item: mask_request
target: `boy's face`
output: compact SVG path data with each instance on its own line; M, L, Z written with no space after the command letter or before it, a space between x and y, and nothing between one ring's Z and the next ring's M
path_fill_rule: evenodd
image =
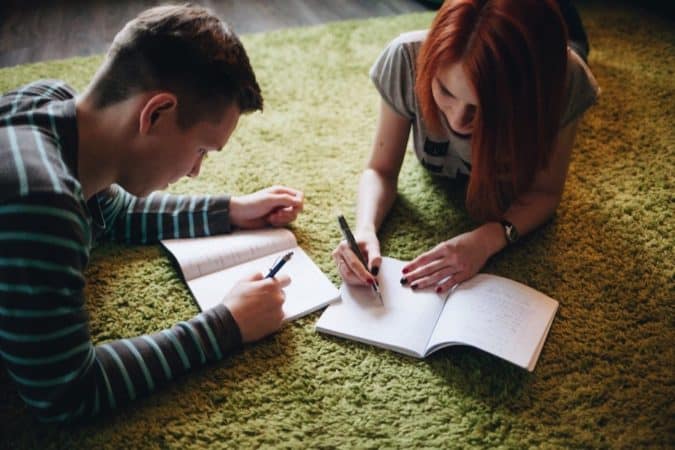
M181 129L174 117L164 117L162 123L157 123L157 128L154 132L154 139L146 145L152 146L142 157L136 160L136 167L129 170L127 182L121 182L122 186L133 194L139 196L147 196L153 191L166 189L170 184L174 183L184 176L194 177L199 174L203 159L209 151L218 151L224 147L237 125L240 114L237 106L231 105L226 110L220 122L202 121L186 129Z

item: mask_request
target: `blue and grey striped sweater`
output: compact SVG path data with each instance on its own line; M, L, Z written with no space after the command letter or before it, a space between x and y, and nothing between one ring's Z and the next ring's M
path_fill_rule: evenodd
M156 193L146 198L137 198L115 185L89 199L84 199L77 175L77 147L78 141L74 91L63 82L45 79L28 85L0 97L0 359L22 398L40 420L48 422L70 421L107 410L154 390L158 386L194 368L220 359L242 344L239 330L227 308L222 305L158 333L96 345L91 342L83 295L84 273L93 243L104 239L128 243L153 243L163 238L204 236L230 231L227 196L178 196Z

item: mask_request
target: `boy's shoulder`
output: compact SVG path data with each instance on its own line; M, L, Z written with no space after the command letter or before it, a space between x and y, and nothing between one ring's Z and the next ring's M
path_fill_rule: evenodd
M0 122L0 127L7 127L7 118L39 108L52 101L63 101L73 99L77 92L65 82L60 80L51 79L38 80L4 93L0 97L0 118L6 119Z
M13 89L2 94L1 98L4 99L7 97L12 98L18 95L32 98L39 97L48 98L54 100L64 100L72 98L76 95L76 91L63 80L55 79L39 79Z
M40 80L11 91L0 97L0 202L16 197L23 197L36 193L44 194L49 192L77 195L79 183L74 176L74 162L77 149L77 130L74 101L75 91L62 81L56 80Z

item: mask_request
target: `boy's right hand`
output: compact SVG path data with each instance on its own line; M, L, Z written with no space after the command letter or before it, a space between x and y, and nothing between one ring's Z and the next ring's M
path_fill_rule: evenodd
M364 268L358 258L351 249L346 240L341 241L332 254L337 266L338 271L343 280L348 284L361 285L370 285L374 283L381 264L381 258L379 242L375 232L356 231L355 239L364 257L368 262L368 269Z
M282 307L285 299L285 295L282 289L290 284L291 280L287 275L279 275L274 278L263 278L263 274L257 273L238 282L226 296L223 302L228 308L234 319L239 327L243 343L249 343L260 339L276 331L281 327L284 316Z

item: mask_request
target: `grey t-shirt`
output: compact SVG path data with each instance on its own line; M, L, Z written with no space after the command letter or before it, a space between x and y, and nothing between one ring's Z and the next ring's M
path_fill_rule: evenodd
M370 69L370 77L384 100L399 114L411 120L412 124L414 150L419 160L430 172L446 177L455 178L458 173L466 175L470 174L471 151L470 138L458 136L449 128L444 116L440 117L443 128L443 135L433 135L426 127L422 119L420 106L414 88L416 73L416 61L421 45L427 34L426 30L403 33L391 42L384 50ZM589 68L575 52L568 48L567 80L566 85L566 99L561 119L561 128L581 116L597 99L599 91L598 85Z

